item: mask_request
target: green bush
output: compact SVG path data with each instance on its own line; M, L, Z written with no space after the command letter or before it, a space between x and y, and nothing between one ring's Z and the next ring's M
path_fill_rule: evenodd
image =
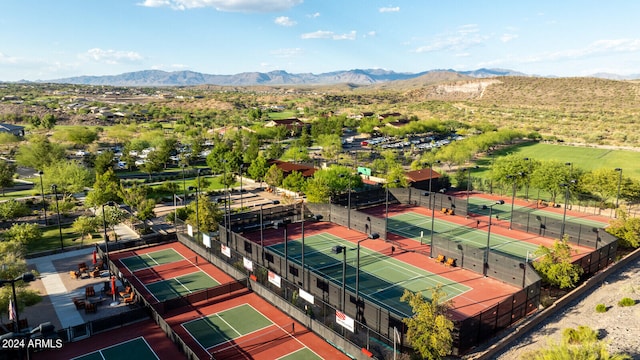
M598 304L595 309L597 311L595 312L602 313L607 312L607 308L605 304Z
M566 343L571 344L578 344L591 343L597 341L597 332L587 326L578 326L576 329L572 328L568 328L564 329L563 334L563 339Z
M630 306L634 306L636 303L636 301L630 298L626 297L625 297L618 302L618 306L623 307Z

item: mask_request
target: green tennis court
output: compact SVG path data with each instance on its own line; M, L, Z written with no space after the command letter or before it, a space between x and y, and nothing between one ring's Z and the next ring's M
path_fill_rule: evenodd
M169 249L160 250L139 255L136 255L129 257L119 259L131 272L140 271L138 270L149 268L160 265L180 261L185 259L183 256L173 249L169 248Z
M159 302L186 295L195 292L218 286L221 284L203 271L197 271L195 272L173 278L154 282L144 285L147 289L154 297Z
M73 359L74 360L124 360L128 359L145 360L158 360L159 358L151 348L143 337L139 337L134 339L105 348Z
M514 203L514 211L526 212L536 216L546 217L558 220L562 220L565 214L559 214L559 213L542 209L520 206ZM595 220L586 216L578 216L567 214L566 221L598 228L609 225L607 222ZM470 212L487 216L489 215L489 209L483 209L481 205L487 205L489 201L485 198L473 197L469 197L469 208ZM511 204L505 204L501 206L494 206L492 210L492 216L498 216L502 219L509 220L511 219Z
M440 284L448 299L453 298L469 291L469 287L372 250L361 246L360 256L359 294L368 300L388 308L404 317L412 316L412 310L409 305L399 300L405 289L415 292L421 292L427 299L430 295L432 289ZM332 254L332 247L337 246L346 246L347 265L345 279L345 287L355 292L357 261L357 249L355 244L328 233L321 233L305 237L305 265L325 275L328 280L341 284L342 280L342 274L343 254ZM302 245L301 238L294 241L289 241L287 250L290 261L301 264ZM270 250L276 251L284 256L284 243L269 246Z
M212 348L220 346L233 340L268 327L275 324L247 303L201 318L181 324L197 342L207 351Z
M309 360L318 359L322 360L322 357L319 356L307 347L305 347L277 359L280 360Z
M407 212L405 213L389 217L388 222L388 231L401 236L418 241L428 244L430 240L432 218L421 214L413 212ZM434 235L438 235L442 237L447 238L456 243L463 243L467 245L482 249L486 248L488 235L485 226L482 230L445 221L444 220L434 219L433 225ZM490 240L490 246L491 250L521 258L526 258L528 253L532 254L538 249L538 245L492 233Z

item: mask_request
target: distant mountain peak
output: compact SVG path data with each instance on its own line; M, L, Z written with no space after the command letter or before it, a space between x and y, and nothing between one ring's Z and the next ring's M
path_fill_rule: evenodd
M273 86L282 85L325 85L342 84L365 85L378 84L401 80L411 80L428 74L441 73L448 73L461 75L473 78L484 78L508 76L530 76L523 73L507 69L494 69L483 68L464 72L451 69L438 69L415 73L400 73L383 69L354 69L315 74L309 73L293 74L283 70L274 70L266 73L260 72L247 72L230 75L218 75L206 74L189 70L168 72L161 70L145 70L125 73L118 75L96 76L81 76L39 82L64 83L86 85L141 86L186 86L205 85L238 86L269 85ZM640 77L640 75L630 76L620 76L612 74L598 74L593 77L621 80ZM442 77L444 82L446 77Z

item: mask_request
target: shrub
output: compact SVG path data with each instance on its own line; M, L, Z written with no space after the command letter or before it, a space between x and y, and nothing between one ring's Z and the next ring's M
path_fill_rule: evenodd
M618 306L623 307L630 306L634 306L636 303L636 301L630 298L626 297L625 297L618 302Z
M605 304L598 304L595 309L597 311L595 312L602 313L607 312L607 308Z
M563 334L563 339L566 343L571 344L576 344L591 343L597 341L598 335L596 331L587 326L578 326L576 329L572 328L568 328L564 329Z

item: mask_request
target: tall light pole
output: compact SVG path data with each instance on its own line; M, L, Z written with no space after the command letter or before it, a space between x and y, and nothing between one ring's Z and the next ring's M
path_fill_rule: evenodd
M373 233L368 235L368 237L364 239L358 240L357 245L357 251L356 272L356 287L355 291L356 305L357 310L359 307L359 290L360 268L360 243L363 241L371 239L376 239L380 238L378 233Z
M347 215L347 228L350 229L350 220L351 200L351 189L352 183L351 174L347 174L349 175L343 173L339 175L340 178L344 178L344 177L348 176L348 202L347 206L348 210ZM387 208L388 210L388 205Z
M488 263L489 259L490 245L491 227L492 223L492 210L495 205L500 205L504 204L504 200L499 200L494 203L489 205L483 205L483 208L489 207L489 219L487 233L488 233L487 238L487 242L485 250L483 275L486 277L489 264Z
M433 161L430 165L429 191L429 206L431 209L431 220L430 243L430 257L433 257L433 248L434 234L435 212L435 195L432 190L433 170ZM438 159L435 163L441 163ZM431 198L433 194L433 204Z
M469 209L469 204L471 185L471 173L472 169L477 169L478 167L479 166L474 166L466 169L468 173L467 189L466 206L467 210L467 214L468 216L470 212Z
M531 177L531 159L527 157L525 157L524 160L528 162L527 180L526 187L525 198L527 202L528 200L529 189Z
M512 228L514 211L515 196L516 190L517 176L515 175L507 175L507 179L513 179L512 188L512 197L511 206L510 217L509 230L513 229ZM522 174L524 173L519 173L520 176L524 175Z
M385 205L385 238L388 231L388 220L389 196L389 187L390 183L387 182L385 185L386 186ZM392 182L398 184L399 183L399 179L397 179Z
M0 286L10 283L12 287L13 303L14 308L15 306L15 332L18 333L20 332L19 325L19 316L17 299L15 287L15 282L22 281L26 283L30 282L35 280L35 275L30 272L26 272L21 275L13 279L9 280L0 280ZM10 309L11 312L14 309Z
M345 292L346 274L346 247L337 245L337 246L332 247L332 252L336 254L338 254L342 253L343 255L342 278L342 289L340 305L340 309L343 313L345 310L345 296L346 290Z
M44 173L41 169L38 173L40 178L41 191L42 201L42 207L44 215L44 223L46 227L48 224L47 222L46 205L44 190L43 183L43 175Z
M199 188L197 187L190 186L189 189L189 191L191 191L195 190L196 196L195 198L196 202L196 229L198 236L197 234L198 237L200 232L199 225ZM228 238L227 241L228 243Z
M263 221L263 207L264 203L260 205L260 215L259 213L260 220L260 242L262 253L262 257L261 255L262 260L262 264L264 267L265 263L264 248L264 243L263 228L264 230ZM280 202L277 200L272 200L269 204L277 205ZM225 222L226 224L226 219Z
M105 209L105 205L110 206L115 206L115 202L111 201L101 205L102 209L103 226L105 243L105 264L107 267L107 271L108 269L110 274L112 273L111 272L109 264L109 250L108 243L107 226Z
M57 222L58 226L60 243L62 252L64 249L62 232L61 227L60 219L60 215L58 203L57 185L52 183L51 187L54 192L56 206L57 218Z
M570 183L561 183L560 185L561 187L565 187L565 200L563 216L562 224L561 229L561 240L564 236L565 232L566 220L566 216L568 204L569 192L570 188L570 184L575 184L576 180L570 180Z
M187 165L186 164L182 164L182 175L183 185L184 201L184 205L186 208L187 190L185 176L185 169Z
M240 209L244 208L243 207L243 187L242 189L243 183L243 177L242 173L244 165L244 164L241 163L239 166L240 187Z
M616 202L615 206L616 212L615 210L615 215L617 218L617 210L619 206L619 201L621 188L622 174L622 168L615 168L615 171L619 172L619 175L617 189Z

